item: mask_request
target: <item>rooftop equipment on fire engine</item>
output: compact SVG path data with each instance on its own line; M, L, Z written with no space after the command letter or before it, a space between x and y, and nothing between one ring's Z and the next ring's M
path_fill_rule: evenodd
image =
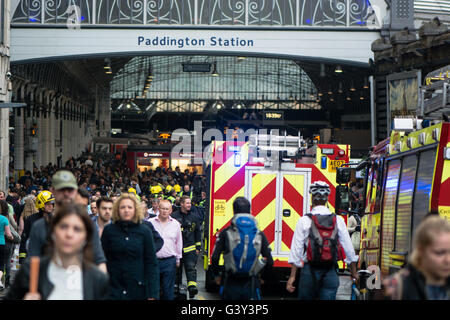
M288 136L285 130L283 135L277 135L275 131L271 130L269 134L262 133L254 134L249 136L249 144L250 154L254 156L253 161L259 160L259 161L264 163L266 167L277 168L279 163L283 161L290 162L292 158L298 158L302 156L307 148L307 143L298 131L298 136Z
M437 70L428 74L425 80L426 84L421 87L421 104L418 112L424 119L435 120L447 120L450 115L450 65Z

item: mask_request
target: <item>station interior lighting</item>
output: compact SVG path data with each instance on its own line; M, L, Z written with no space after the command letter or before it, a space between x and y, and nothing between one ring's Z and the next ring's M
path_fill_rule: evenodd
M342 67L338 65L335 70L335 73L342 73L343 71Z
M106 74L112 74L111 62L110 59L107 58L103 61L105 61L104 68Z
M217 62L214 62L212 74L212 76L216 77L220 75L219 74L217 70Z
M369 87L368 82L366 76L364 79L364 84L363 88L366 89L370 88Z
M350 91L355 92L353 91L357 91L356 90L354 86L353 81L350 88Z

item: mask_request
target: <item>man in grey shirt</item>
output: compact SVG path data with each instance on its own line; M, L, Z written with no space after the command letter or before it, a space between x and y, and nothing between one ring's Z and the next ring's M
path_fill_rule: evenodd
M61 205L74 202L77 194L78 187L75 176L70 171L60 170L53 175L52 180L52 188L51 190L55 198L55 213ZM52 216L46 215L35 222L31 228L28 245L28 256L41 256L44 252L45 246L47 242L49 223ZM106 260L100 241L98 231L93 232L93 250L94 260L101 271L107 272L106 267Z

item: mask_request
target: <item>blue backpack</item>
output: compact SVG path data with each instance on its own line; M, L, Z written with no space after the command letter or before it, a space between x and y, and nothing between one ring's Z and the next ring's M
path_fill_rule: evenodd
M236 214L231 221L231 227L227 229L227 233L229 244L229 252L224 255L224 262L225 270L235 275L247 277L257 275L261 270L265 264L260 261L259 258L261 252L262 238L255 219L251 214Z

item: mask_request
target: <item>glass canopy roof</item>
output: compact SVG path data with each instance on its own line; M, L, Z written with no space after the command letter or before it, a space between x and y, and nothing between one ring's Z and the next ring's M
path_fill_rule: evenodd
M199 101L250 100L260 104L266 101L294 102L298 104L312 103L316 104L317 90L309 77L305 72L295 61L278 59L225 56L210 56L196 55L194 56L144 56L134 57L118 71L114 75L111 84L111 99L123 100L142 99L153 101L182 101L186 102Z

